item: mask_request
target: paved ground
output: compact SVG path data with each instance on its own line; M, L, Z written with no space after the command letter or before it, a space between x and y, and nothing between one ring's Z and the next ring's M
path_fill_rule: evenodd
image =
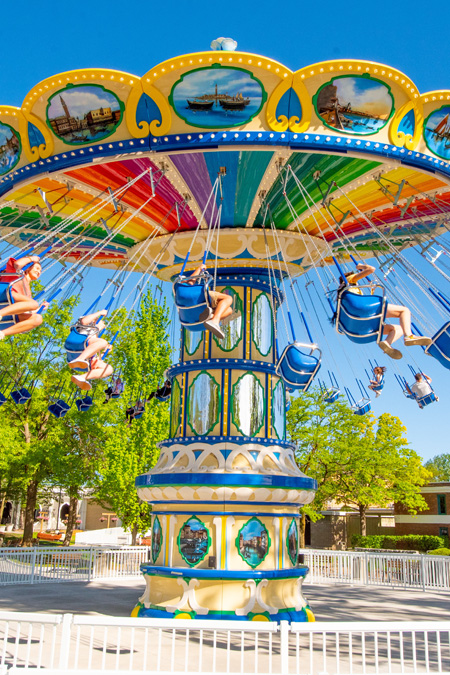
M304 593L318 621L353 621L368 620L411 621L428 620L435 621L448 619L450 607L450 594L394 589L379 587L362 587L358 586L305 584ZM58 613L67 612L85 614L103 614L115 616L129 616L138 598L144 592L144 582L140 579L118 579L85 583L79 582L48 583L36 585L25 585L2 586L0 590L0 611L17 611Z

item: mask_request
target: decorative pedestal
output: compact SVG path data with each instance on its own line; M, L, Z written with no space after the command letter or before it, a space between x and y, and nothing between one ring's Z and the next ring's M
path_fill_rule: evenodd
M216 289L233 296L233 315L224 327L225 339L219 340L207 332L182 331L181 362L171 369L172 389L170 439L162 443L159 461L152 471L136 478L139 496L153 505L151 561L141 567L148 586L133 612L134 616L215 619L312 621L314 617L302 595L302 582L308 568L298 563L298 536L299 507L314 499L315 481L302 474L296 465L292 445L285 441L286 396L284 382L275 374L276 353L272 310L269 277L264 269L227 270L219 269Z

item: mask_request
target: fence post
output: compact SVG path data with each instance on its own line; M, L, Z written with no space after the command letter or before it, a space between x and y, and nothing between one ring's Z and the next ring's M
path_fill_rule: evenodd
M424 561L425 556L422 554L420 554L420 570L422 581L422 589L424 593L426 590L425 569L425 559Z
M95 564L94 549L92 545L90 548L89 568L88 577L88 581L90 581L95 578Z
M288 621L282 620L279 625L280 629L280 641L281 671L281 675L288 675L289 671L289 636L290 626Z
M71 627L73 620L73 614L69 613L63 615L62 625L61 640L60 650L59 669L61 672L65 672L68 668L69 662L70 649L71 631Z
M32 548L31 550L32 554L31 569L31 579L30 583L33 584L34 582L35 570L37 549L36 548Z

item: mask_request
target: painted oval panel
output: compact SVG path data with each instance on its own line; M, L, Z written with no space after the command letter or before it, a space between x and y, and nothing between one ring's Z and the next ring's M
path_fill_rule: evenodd
M14 168L19 160L21 152L21 143L19 135L12 127L4 123L0 123L0 175L4 175Z
M444 106L437 110L433 111L427 118L424 124L424 138L427 146L431 152L444 159L450 160L450 106Z
M386 125L394 111L394 101L389 87L381 81L365 76L341 76L333 79L319 89L313 100L318 115L327 126L344 133L369 135L377 132Z
M115 94L99 85L68 85L65 89L58 91L49 98L47 109L47 122L54 134L69 145L79 145L102 140L114 133L122 119L124 105Z
M254 77L252 73L243 69L218 66L193 70L184 75L175 84L172 89L169 100L177 115L188 124L195 127L220 129L243 125L259 114L267 97L266 93L260 81Z

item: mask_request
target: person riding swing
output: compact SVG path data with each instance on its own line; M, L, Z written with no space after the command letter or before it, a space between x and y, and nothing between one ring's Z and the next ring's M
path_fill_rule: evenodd
M43 301L40 306L37 301L32 298L30 283L40 278L42 272L40 257L36 255L23 257L18 259L10 258L7 263L5 268L0 274L0 283L10 285L6 292L6 302L1 302L0 313L0 341L6 337L28 332L41 325L43 319L41 314L37 313L40 307L47 308L49 303ZM10 316L12 321L4 319Z
M223 339L225 336L221 327L220 322L232 314L232 305L233 301L232 297L224 293L209 290L208 293L210 301L210 305L208 314L203 323L204 327L215 335L218 339ZM188 283L195 283L196 279L206 270L206 265L202 263L201 265L197 267L188 280Z
M99 337L99 333L105 329L105 323L97 320L107 315L107 310L102 310L89 315L80 317L72 327L70 333L65 342L65 348L67 352L68 365L70 369L86 370L88 372L77 375L73 375L71 379L78 387L84 390L90 390L92 386L89 380L102 379L109 377L113 374L113 368L102 359L100 352L110 351L113 347L104 339Z

